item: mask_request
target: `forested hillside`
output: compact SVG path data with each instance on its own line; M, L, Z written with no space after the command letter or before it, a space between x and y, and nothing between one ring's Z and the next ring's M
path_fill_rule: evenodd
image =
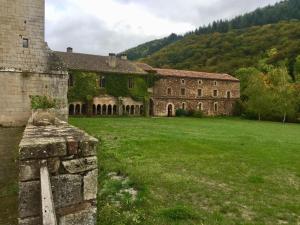
M184 37L173 34L166 38L155 40L138 46L134 48L130 49L126 51L129 59L134 60L145 58L154 54L164 48L183 38L189 40L195 38L193 35L212 34L212 38L217 35L212 33L221 33L234 32L234 30L248 28L254 26L258 26L270 24L275 24L281 21L287 21L295 19L300 19L300 0L285 0L274 5L258 9L250 13L245 14L237 17L231 20L223 20L215 21L210 24L206 26L200 27L194 31L187 33Z
M270 63L275 63L286 59L291 72L294 65L295 59L300 53L300 21L286 21L275 24L260 26L256 26L249 28L230 31L226 33L217 33L198 35L194 34L186 37L181 40L166 47L149 57L143 60L145 62L155 67L166 67L180 69L198 70L216 72L226 72L232 74L238 69L242 67L256 66L259 61L265 57L267 51L276 47L278 53L272 58Z

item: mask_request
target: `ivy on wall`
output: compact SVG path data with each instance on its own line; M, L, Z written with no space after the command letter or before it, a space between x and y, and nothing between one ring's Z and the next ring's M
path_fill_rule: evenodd
M72 76L74 81L74 86L70 88L68 96L70 101L83 101L83 96L94 97L105 94L110 95L116 97L130 97L138 101L148 101L150 96L148 89L154 86L154 83L157 78L154 74L140 75L132 75L112 73L93 73L81 71L73 71L69 71ZM105 87L100 89L100 81L101 77L105 77ZM129 79L132 79L134 85L130 89L128 83Z

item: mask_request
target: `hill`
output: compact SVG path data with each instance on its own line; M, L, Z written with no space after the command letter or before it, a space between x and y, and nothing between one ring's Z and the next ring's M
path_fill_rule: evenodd
M225 72L233 74L235 70L242 67L255 66L265 55L268 50L275 48L279 51L273 59L271 63L278 62L287 58L291 69L295 61L296 56L300 54L300 21L295 20L293 21L286 21L275 24L260 26L256 26L248 28L236 30L232 30L226 33L217 33L198 35L195 34L189 35L178 41L164 48L143 60L145 62L155 67L197 70L212 72Z
M165 47L177 41L195 34L198 35L217 33L226 33L237 29L241 29L248 28L254 26L260 26L269 24L273 24L277 23L281 21L286 21L294 19L300 19L300 0L286 0L275 4L276 5L256 9L255 11L238 16L230 20L223 20L215 21L209 25L200 27L194 31L189 32L183 36L178 36L175 34L173 34L168 37L161 39L159 39L143 44L124 52L128 54L128 59L135 60L148 57L159 51Z
M123 53L126 53L128 57L128 59L132 60L136 60L142 58L144 58L158 51L164 47L179 40L183 38L183 36L180 36L175 34L171 34L171 35L165 38L154 40L140 45L134 48L128 50Z

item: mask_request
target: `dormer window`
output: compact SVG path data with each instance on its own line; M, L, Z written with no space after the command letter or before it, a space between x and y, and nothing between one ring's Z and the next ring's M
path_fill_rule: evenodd
M23 48L29 48L29 39L27 38L23 38Z
M217 81L213 81L213 85L216 86L218 85Z
M202 80L198 80L198 84L201 85L203 84L203 81Z
M185 80L183 79L181 79L181 84L184 85L185 85Z

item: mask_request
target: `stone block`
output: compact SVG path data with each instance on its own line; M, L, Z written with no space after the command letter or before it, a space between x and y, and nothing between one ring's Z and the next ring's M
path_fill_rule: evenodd
M19 180L22 181L27 181L32 180L39 179L40 175L40 162L37 160L30 160L28 161L20 161L19 174ZM50 158L46 161L48 161L48 166L50 174L51 173L57 173L58 170L60 165L60 159L56 157L54 158Z
M40 181L33 181L31 182L21 182L19 185L19 214L20 218L32 217L41 215L40 214L41 206L40 185Z
M77 155L78 153L79 144L78 143L74 138L69 138L68 136L67 141L68 156L69 155Z
M97 154L97 148L98 140L94 138L90 137L88 138L86 138L79 143L79 150L81 155L84 156L96 156Z
M97 209L93 207L93 208L86 210L81 211L71 214L63 216L59 219L59 225L96 225L97 221Z
M66 144L64 138L60 137L48 137L46 138L27 138L29 139L24 138L21 143L19 152L20 154L20 160L33 159L44 159L53 157L64 156L67 154L66 149Z
M83 183L84 187L84 191L83 196L84 194L84 200L90 200L95 199L97 198L98 182L98 170L94 170L90 172L85 176L84 177Z
M33 218L19 219L19 221L18 225L42 225L42 222L40 217L31 217Z
M82 192L82 176L78 175L58 175L60 176L55 176L51 178L52 190L54 202L54 204L56 208L60 208L80 203L83 199Z
M89 157L87 158L83 158L75 159L67 161L63 161L62 163L64 167L66 170L67 171L72 174L84 172L91 170L97 169L97 157Z

